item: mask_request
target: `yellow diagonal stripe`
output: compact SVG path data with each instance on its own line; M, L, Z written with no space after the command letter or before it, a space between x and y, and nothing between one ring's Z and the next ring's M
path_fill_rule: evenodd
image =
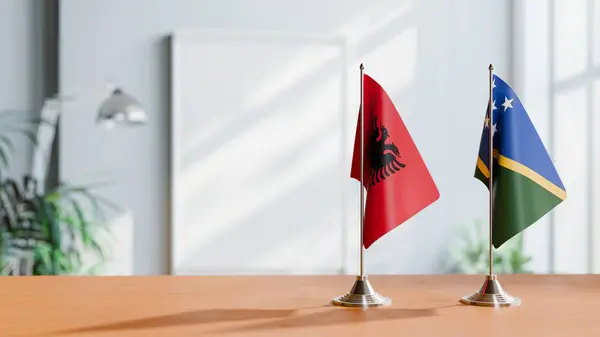
M482 161L480 157L478 157L477 160L477 167L486 178L489 178L490 174L488 168L484 162ZM489 185L489 182L488 183Z
M561 199L564 200L566 199L566 191L557 186L536 172L522 164L501 155L498 155L498 163L499 165L518 173L530 179Z
M509 158L498 154L497 150L494 150L494 156L497 160L499 165L518 173L528 178L558 197L562 200L566 200L566 191L562 189L528 167ZM489 178L489 172L488 168L479 156L477 162L477 167L486 178Z
M478 155L477 162L477 166L483 175L487 178L489 178L490 175L488 167L482 160ZM498 158L498 150L493 150L493 154L494 158Z

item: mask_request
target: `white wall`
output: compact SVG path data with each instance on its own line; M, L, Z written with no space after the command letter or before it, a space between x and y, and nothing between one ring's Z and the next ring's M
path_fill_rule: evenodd
M52 48L45 48L45 38L52 34L45 25L52 12L47 5L53 1L43 2L33 0L2 0L0 4L0 44L1 48L0 57L0 112L6 110L22 111L24 116L29 117L39 116L39 110L42 105L45 95L49 89L48 75L51 70L48 65ZM13 158L9 174L13 176L19 176L30 170L32 150L32 145L25 137L15 135L16 154ZM1 123L5 129L6 120Z
M62 0L60 4L60 88L63 93L88 93L62 115L60 176L72 181L88 181L109 176L118 180L119 184L107 189L103 194L131 210L135 220L135 274L166 273L169 269L168 185L169 127L168 35L177 29L202 28L257 29L279 30L294 33L330 34L346 37L353 63L364 62L370 74L382 83L396 104L440 189L441 197L436 204L383 239L366 253L367 271L371 273L431 273L440 271L439 261L445 254L453 227L486 215L486 193L484 187L472 177L486 102L488 63L493 62L500 75L510 80L511 53L509 49L509 1L478 0L372 1L344 0L287 2L272 0L255 1L143 0ZM101 98L101 89L107 79L112 79L138 97L148 110L150 121L144 128L106 132L93 126L95 108ZM355 118L355 104L349 107L350 122Z

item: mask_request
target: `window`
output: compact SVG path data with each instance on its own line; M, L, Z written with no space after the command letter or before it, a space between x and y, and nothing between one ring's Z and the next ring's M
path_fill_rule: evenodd
M600 5L592 0L535 0L514 3L514 72L515 86L552 158L567 190L567 199L525 233L526 248L533 258L532 266L535 272L552 273L587 273L600 271L600 249L596 248L600 242L600 225L596 205L600 199L599 189L600 185L594 174L600 166L600 140L595 131L600 121L597 116L600 111L600 42Z

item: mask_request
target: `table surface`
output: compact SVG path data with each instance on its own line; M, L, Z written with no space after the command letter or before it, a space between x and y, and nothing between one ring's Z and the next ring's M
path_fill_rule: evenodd
M371 276L370 280L377 291L392 298L392 306L363 311L329 306L329 300L349 290L355 278L351 276L219 276L183 277L167 276L143 277L0 277L2 297L0 304L0 336L222 336L347 336L459 336L463 337L476 336L600 336L600 275L561 276L557 275L502 275L498 278L509 293L522 299L521 307L496 309L470 306L458 304L458 298L479 289L483 276L449 275L429 276Z

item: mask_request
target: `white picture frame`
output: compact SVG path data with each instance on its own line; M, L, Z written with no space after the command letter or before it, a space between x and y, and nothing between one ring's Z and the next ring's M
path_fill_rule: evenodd
M347 131L348 119L356 116L348 111L347 55L345 39L334 36L297 35L271 31L195 30L175 32L171 37L170 211L171 241L170 273L177 275L202 274L317 274L343 273L349 262L347 254L348 231L347 226L348 185L354 186L349 178L349 156L354 130ZM251 159L249 152L263 148L270 137L282 137L273 151L278 156L290 155L296 162L298 172L290 173L292 169L266 165L264 170L273 173L280 169L288 172L275 179L279 185L295 185L296 193L287 200L282 196L284 188L268 197L274 187L248 188L253 184L268 184L259 180L258 162ZM226 173L220 173L219 162L225 167L234 165L231 148L218 134L229 126L230 146L242 147L243 156L253 172L232 183L226 183L222 174L230 176L233 170L225 168ZM199 209L209 200L216 205L198 210L203 216L192 216L190 202L194 193L198 193ZM325 172L327 186L307 182L312 170ZM286 102L286 96L280 90L292 90L288 86L295 86L294 96L304 98L305 102ZM318 109L322 104L327 117L315 121L313 129L306 121L320 116L310 110ZM260 104L269 105L264 100L278 101L272 111L249 108ZM319 86L336 93L337 97L325 97L310 86ZM269 130L268 124L277 129L288 125L289 129L262 134L256 129ZM223 74L222 83L202 83L203 74L213 80ZM298 146L301 142L307 146L296 153L286 150L285 146ZM191 129L198 130L195 150L189 135ZM198 165L191 175L183 176L186 165ZM203 157L192 164L184 159L191 154ZM265 210L262 214L251 216L261 201ZM317 205L333 208L320 217ZM321 144L328 149L328 153L312 154ZM205 98L201 102L194 100L204 92L216 101ZM262 77L265 82L250 86L246 84ZM233 207L228 211L223 205L226 196ZM238 228L225 228L234 219L239 223ZM239 198L234 197L235 186L240 186ZM203 113L205 109L213 110L216 117ZM255 130L249 130L249 123L256 123ZM221 111L215 104L228 105ZM284 63L289 64L287 68L276 69ZM280 219L286 212L291 216L287 219ZM197 111L191 112L190 106L198 106ZM294 197L301 204L294 207ZM319 136L309 134L318 129ZM304 132L307 137L299 140ZM245 240L252 234L252 241ZM302 118L294 114L306 114ZM255 231L247 227L257 226ZM321 76L324 72L332 76ZM213 87L223 86L222 90Z

